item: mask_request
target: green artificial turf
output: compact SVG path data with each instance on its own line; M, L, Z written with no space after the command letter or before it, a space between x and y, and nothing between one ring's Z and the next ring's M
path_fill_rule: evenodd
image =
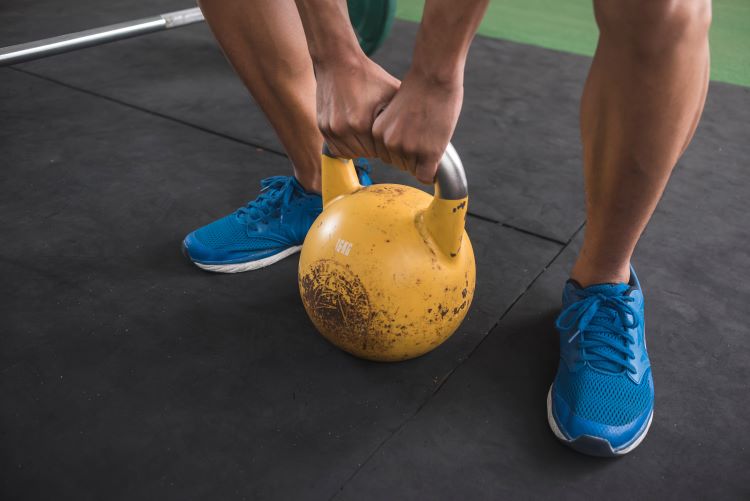
M487 13L479 29L479 33L486 36L504 39L577 54L592 55L596 46L597 31L593 16L591 0L491 0ZM711 79L750 87L750 0L713 0L713 21L710 34L712 65ZM421 18L424 0L398 0L397 18L416 22Z

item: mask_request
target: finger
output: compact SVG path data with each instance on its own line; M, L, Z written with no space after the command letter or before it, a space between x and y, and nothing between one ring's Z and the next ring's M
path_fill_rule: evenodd
M402 154L399 150L394 151L393 147L389 148L389 153L392 160L392 164L398 168L403 171L408 171L408 164Z
M345 152L347 148L343 148L338 143L336 139L330 136L325 136L325 142L328 144L329 148L334 155L339 158L348 158Z
M401 170L408 170L408 164L405 157L406 157L402 148L398 134L391 133L388 138L384 139L384 144L387 150L391 160L391 164Z
M330 140L335 146L341 158L347 158L351 159L357 157L356 152L359 148L357 141L353 139L353 134L347 123L340 119L333 117L325 131L326 139Z
M336 136L332 131L332 124L327 120L321 120L318 124L318 128L323 138L325 143L332 154L337 157L341 158L345 157L344 148L342 148L341 144L337 141Z
M394 165L402 170L409 171L409 163L406 158L407 157L401 144L398 140L391 139L390 142L386 140L385 145L388 150L388 154L390 155Z
M346 140L340 136L337 136L331 140L333 140L337 146L341 158L346 158L351 159L356 157L355 152L356 148L352 148Z
M375 140L375 150L378 158L388 165L392 165L392 161L389 153L382 141Z
M359 134L354 137L357 142L358 146L357 157L373 158L375 155L375 150L373 142L371 136L366 134Z
M352 159L359 157L360 147L358 142L355 136L349 135L345 136L338 136L336 139L338 145L342 148L342 152L347 158Z
M405 167L413 176L417 176L417 157L415 153L411 153L413 151L406 148L403 148L400 156L403 162Z
M428 158L418 160L416 166L416 177L418 181L424 184L433 184L435 181L440 158L434 157L426 157Z
M372 132L372 137L376 154L376 156L386 164L392 165L392 160L389 152L386 146L385 147L383 125L378 121L383 119L379 119L374 122Z
M377 156L372 132L374 125L375 117L367 117L367 119L361 119L352 124L353 138L356 141L358 150L358 156L368 158L373 158Z

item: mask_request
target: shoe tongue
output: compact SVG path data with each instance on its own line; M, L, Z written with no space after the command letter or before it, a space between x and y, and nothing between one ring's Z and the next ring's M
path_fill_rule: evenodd
M598 311L586 330L590 335L606 337L618 343L623 343L623 339L609 330L605 326L613 323L619 327L620 319L613 310L608 308ZM609 297L621 296L627 292L630 288L629 284L621 283L614 284L608 283L603 284L597 284L589 286L584 289L588 294L600 294ZM594 367L601 370L612 373L618 373L623 369L620 365L608 360L596 360L588 362ZM606 353L616 357L624 357L621 353L607 345L603 345L589 349L589 353L596 353L601 354Z

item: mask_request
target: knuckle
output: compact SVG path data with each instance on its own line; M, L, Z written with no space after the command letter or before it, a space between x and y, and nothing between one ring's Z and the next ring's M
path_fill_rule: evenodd
M335 137L339 137L343 135L346 130L345 126L338 122L332 122L329 124L328 133Z
M402 147L401 140L397 137L392 136L385 137L384 140L385 145L389 150L394 151L401 151Z
M360 134L366 133L370 131L370 124L365 120L354 120L350 125L351 129Z
M421 154L421 150L419 146L416 144L407 142L402 145L402 149L403 153L409 156L416 156Z

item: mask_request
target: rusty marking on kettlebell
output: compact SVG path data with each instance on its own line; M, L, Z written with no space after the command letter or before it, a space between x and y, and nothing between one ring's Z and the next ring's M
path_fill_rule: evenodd
M463 301L460 306L454 308L453 310L453 314L454 316L456 315L462 310L466 307L467 303L466 301Z
M300 281L303 300L314 323L322 333L336 338L342 345L364 349L378 349L378 340L368 335L373 314L369 296L361 280L346 267L333 260L319 260Z
M367 191L371 193L375 193L388 195L395 196L399 196L404 194L406 190L403 187L399 186L381 184L371 185L372 186L367 187Z

